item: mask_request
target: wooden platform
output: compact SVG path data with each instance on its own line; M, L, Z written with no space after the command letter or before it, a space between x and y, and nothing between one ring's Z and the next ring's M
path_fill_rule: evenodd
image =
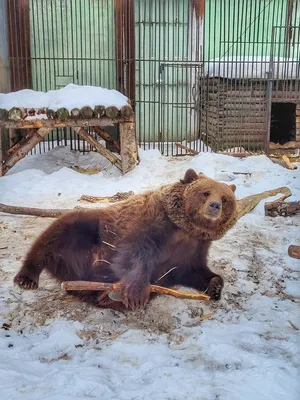
M93 110L89 107L85 107L81 109L74 109L70 112L64 108L56 111L45 109L38 109L14 108L10 110L0 109L0 133L3 134L1 127L14 130L19 129L26 131L17 142L11 144L11 146L4 155L0 148L0 176L2 176L20 160L24 157L55 128L69 127L73 129L81 138L87 142L99 153L107 159L120 170L124 174L135 168L139 161L138 154L138 149L135 132L135 120L133 110L129 104L119 110L115 107L110 107L96 106ZM104 127L115 125L119 125L120 136L118 140L113 139L104 129ZM100 143L91 133L95 133L98 137L108 143L115 152L112 152Z

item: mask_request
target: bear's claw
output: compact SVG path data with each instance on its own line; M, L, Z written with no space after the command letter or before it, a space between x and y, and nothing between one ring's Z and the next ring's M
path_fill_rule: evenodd
M211 298L213 300L220 300L223 286L223 279L219 276L214 276L210 281L208 288L207 293Z

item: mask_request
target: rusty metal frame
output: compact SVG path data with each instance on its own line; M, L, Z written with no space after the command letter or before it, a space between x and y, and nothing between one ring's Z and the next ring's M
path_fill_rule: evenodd
M26 88L31 88L31 70L30 47L30 27L29 4L29 0L7 0L8 26L9 48L9 55L11 75L11 90L14 91L20 90Z

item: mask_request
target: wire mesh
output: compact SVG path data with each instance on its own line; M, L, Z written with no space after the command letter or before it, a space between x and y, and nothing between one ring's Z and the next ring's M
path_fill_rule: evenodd
M96 85L119 90L129 97L135 109L137 138L142 148L157 148L165 155L187 154L185 150L175 144L179 143L194 151L253 151L268 150L269 143L274 139L281 141L300 140L300 126L294 110L289 114L295 121L289 135L272 133L284 113L280 104L291 104L291 110L297 109L296 104L300 103L299 81L300 77L300 0L16 0L1 0L3 38L1 46L1 76L7 77L0 81L2 91L7 92L27 88L44 91L60 88L70 83L82 85ZM90 151L90 147L79 140L78 136L68 129L60 129L53 132L40 146L39 152L47 151L57 145L70 143L73 150Z

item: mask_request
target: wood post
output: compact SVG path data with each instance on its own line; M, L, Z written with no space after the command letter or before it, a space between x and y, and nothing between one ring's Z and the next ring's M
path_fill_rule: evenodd
M120 144L121 148L120 150L122 165L122 170L124 174L134 169L139 161L138 153L138 149L135 132L135 124L133 120L129 122L124 122L120 123Z

